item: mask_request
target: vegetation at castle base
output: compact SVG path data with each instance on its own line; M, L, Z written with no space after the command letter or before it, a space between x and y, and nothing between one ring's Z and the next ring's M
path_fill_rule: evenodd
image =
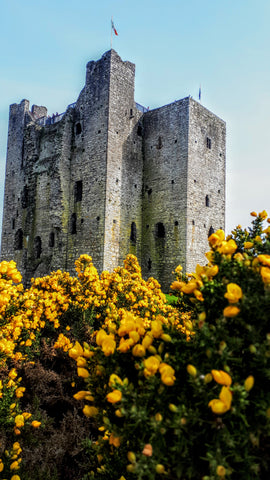
M185 277L178 266L175 271L176 279L173 283L171 301L167 301L156 280L143 281L137 259L132 254L128 256L123 267L116 268L112 273L104 272L99 276L89 256L83 254L76 263L77 278L59 271L33 281L30 289L24 291L14 262L1 262L0 267L0 477L7 480L80 480L155 480L159 479L226 480L259 480L268 478L270 455L269 323L270 309L270 226L263 228L268 215L264 211L257 215L253 212L252 228L247 231L238 226L229 238L220 230L209 237L211 250L207 254L208 266L198 266L192 275Z
M71 277L68 273L57 271L46 277L33 280L31 288L25 291L20 283L21 277L14 262L1 262L0 267L0 396L0 478L9 480L44 479L80 479L93 468L92 458L88 454L89 440L98 438L98 426L94 420L85 416L82 409L82 403L73 397L76 391L84 388L84 377L78 377L76 363L67 353L79 340L84 347L92 342L93 332L104 323L108 324L118 321L119 316L128 312L145 324L150 324L153 319L158 318L165 322L175 322L179 329L185 330L183 323L188 316L183 316L174 308L168 305L157 281L150 279L146 282L141 278L140 269L135 258L131 255L126 260L126 268L118 268L112 273L104 272L99 276L91 261L91 257L84 255L76 263L78 278Z

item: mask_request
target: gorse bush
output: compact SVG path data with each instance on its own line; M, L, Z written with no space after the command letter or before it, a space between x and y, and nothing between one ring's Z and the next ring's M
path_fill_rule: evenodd
M123 267L116 268L112 273L104 272L99 276L89 256L83 254L76 263L78 279L58 270L46 277L33 280L31 288L24 291L14 262L0 263L0 403L0 470L3 480L45 479L152 480L161 479L240 480L267 479L269 470L270 391L269 387L270 301L270 227L262 229L268 214L264 211L257 215L253 212L252 228L245 230L238 226L227 239L220 229L209 237L210 251L206 254L208 266L198 266L192 275L184 276L179 265L175 271L171 301L167 301L155 279L143 280L138 262L132 254L128 256Z

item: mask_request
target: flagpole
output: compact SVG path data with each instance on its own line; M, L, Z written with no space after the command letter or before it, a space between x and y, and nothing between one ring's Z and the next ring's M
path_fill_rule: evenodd
M110 46L112 50L112 35L113 37L112 33L113 27L112 29L113 21L113 15L111 18L111 35Z

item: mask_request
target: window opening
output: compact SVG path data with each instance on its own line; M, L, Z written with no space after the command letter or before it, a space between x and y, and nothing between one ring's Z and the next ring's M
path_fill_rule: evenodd
M75 202L79 202L82 201L82 180L78 180L80 181L76 181L74 188L74 192Z
M34 242L34 249L36 258L39 259L41 255L42 249L42 244L40 236L36 236L38 237L35 237Z
M192 225L195 225L195 221L193 219L192 221Z
M73 213L71 216L71 234L76 234L77 232L77 217L76 213Z
M51 232L49 236L49 247L53 248L55 244L55 236L54 232Z
M142 126L139 125L137 129L137 134L138 136L142 136Z
M82 130L81 123L77 123L76 126L76 135L77 135L81 134Z
M159 136L158 141L157 149L161 149L163 145L162 144L162 140L161 136Z
M164 223L158 222L156 225L155 234L156 232L156 237L159 238L165 238L165 228L163 224Z
M174 225L177 226L178 226L178 221L175 221Z
M133 109L130 109L130 118L134 117L133 116Z
M131 225L131 229L130 240L133 245L135 245L137 240L137 231L135 222L132 222Z
M210 199L208 195L206 195L205 200L205 205L206 207L210 207Z
M151 259L149 258L148 262L147 263L148 271L151 271L152 263Z
M211 226L208 233L208 237L210 237L214 232L214 228Z
M28 186L25 185L22 192L21 198L21 202L22 208L27 208L28 204L29 194Z
M13 217L12 222L12 229L15 229L15 220Z
M23 233L22 229L18 229L15 234L15 238L14 247L15 250L22 250L23 248Z
M148 189L148 195L149 197L152 193L152 188Z
M211 140L208 136L207 138L207 148L210 149L211 149Z

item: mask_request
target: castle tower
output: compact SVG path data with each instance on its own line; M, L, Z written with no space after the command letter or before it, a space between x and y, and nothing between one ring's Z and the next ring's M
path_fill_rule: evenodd
M83 252L91 255L98 270L110 270L121 263L129 251L138 257L145 278L155 276L167 291L172 278L171 272L180 262L186 271L193 271L197 262L205 263L204 254L208 247L207 238L212 229L224 228L225 206L225 123L189 97L149 112L134 102L135 65L124 61L111 49L99 61L88 62L85 85L76 103L69 105L65 113L49 118L45 107L34 106L29 111L29 102L25 100L10 107L9 133L7 157L1 258L7 260L15 259L27 285L33 276L41 276L59 268L74 273L74 262Z
M164 285L168 285L172 278L171 273L179 263L187 273L194 271L197 263L206 264L205 253L209 250L208 239L211 232L219 228L224 228L225 220L225 153L226 127L224 122L190 97L181 100L149 112L144 115L144 165L142 253L142 267L145 276L153 275Z

